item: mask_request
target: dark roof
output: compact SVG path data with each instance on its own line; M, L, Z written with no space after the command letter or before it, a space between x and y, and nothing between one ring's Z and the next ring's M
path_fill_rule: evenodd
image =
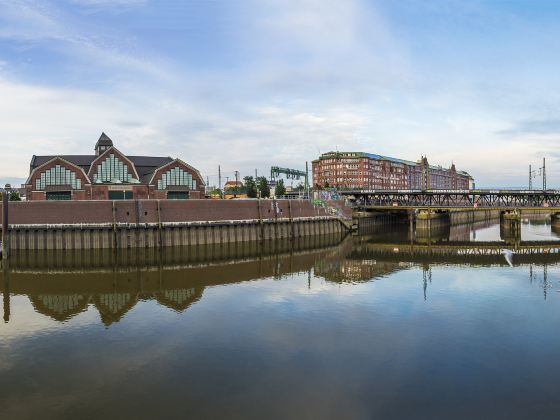
M97 156L93 155L49 155L45 156L33 156L31 162L31 170L35 169L36 167L40 166L49 161L58 157L68 161L82 168L87 172L90 166L93 161Z
M132 161L138 173L139 179L142 183L147 183L150 179L156 169L174 160L170 157L137 156L125 156ZM51 155L47 156L33 156L30 167L31 170L49 161L58 157L78 166L82 168L87 174L92 163L98 156L94 155Z
M138 173L139 178L142 183L148 183L155 170L164 165L175 160L170 157L162 157L140 156L127 156L133 163Z
M96 149L99 146L113 146L113 143L111 139L103 132L102 133L95 146Z

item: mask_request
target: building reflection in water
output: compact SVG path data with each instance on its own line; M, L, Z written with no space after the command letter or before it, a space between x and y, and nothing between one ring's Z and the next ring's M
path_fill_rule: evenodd
M307 272L307 285L310 289L312 274L334 283L359 283L385 278L394 273L413 268L420 270L423 300L428 300L428 288L432 281L432 268L440 266L507 266L500 250L500 244L471 242L467 244L456 240L471 237L472 229L466 229L459 235L456 231L452 241L450 235L442 243L434 244L398 242L394 232L384 237L391 240L383 244L378 234L374 239L368 236L350 237L333 236L310 238L292 242L253 243L199 248L172 249L162 253L151 250L132 250L118 255L100 252L89 254L79 253L27 255L17 255L2 268L2 282L4 321L9 322L11 314L10 295L23 295L28 297L35 311L60 322L65 322L92 307L96 309L103 324L109 326L118 321L140 301L155 300L161 305L178 312L184 311L203 298L205 288L267 278L279 278L295 273ZM535 247L533 243L525 248L520 248L514 258L514 265L526 267L530 283L538 280L546 298L551 285L548 279L548 266L557 264L560 257L560 242ZM523 254L524 249L531 251Z
M116 255L109 252L33 254L29 253L17 255L1 268L4 315L4 321L8 322L11 316L10 295L24 295L28 297L35 311L63 323L93 306L97 310L104 325L108 326L118 321L141 300L154 300L166 307L179 312L184 311L202 298L205 287L230 284L265 278L279 278L287 274L311 270L316 259L329 258L347 248L338 246L343 238L340 234L301 239L297 241L282 241L187 248L173 248L161 253L150 250L132 250Z

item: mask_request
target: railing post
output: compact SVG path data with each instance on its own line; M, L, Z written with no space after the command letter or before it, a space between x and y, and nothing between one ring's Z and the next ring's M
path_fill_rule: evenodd
M6 191L2 194L3 200L3 207L2 230L2 259L7 260L9 255L9 235L8 231L9 225L9 221L8 217L9 213L9 196Z
M10 318L10 297L11 299L10 290L10 281L9 277L10 275L9 268L7 260L3 262L4 289L3 290L3 300L4 312L3 319L5 323L8 323Z

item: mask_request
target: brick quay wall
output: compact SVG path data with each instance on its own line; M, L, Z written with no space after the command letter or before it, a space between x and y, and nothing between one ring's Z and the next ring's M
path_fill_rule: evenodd
M8 214L8 250L121 249L143 247L150 248L176 246L204 245L225 243L258 241L344 233L347 228L340 219L329 214L324 208L315 206L305 200L143 200L131 201L56 201L10 202ZM4 211L0 207L0 221Z

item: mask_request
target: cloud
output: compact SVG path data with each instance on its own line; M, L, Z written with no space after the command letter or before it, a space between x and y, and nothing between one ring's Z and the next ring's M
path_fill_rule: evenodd
M304 1L288 0L267 0L255 2L252 22L243 33L241 48L246 48L256 58L252 66L259 71L255 82L261 89L273 91L282 96L296 97L300 99L335 98L350 103L367 100L370 95L406 82L412 77L405 47L393 34L384 20L369 3L359 0L341 2L334 0L308 0Z
M331 144L344 144L358 147L358 134L367 122L362 115L337 108L314 113L308 111L278 107L247 107L235 112L212 110L183 101L156 99L148 93L142 96L116 98L108 95L73 89L54 89L0 80L0 97L10 97L12 101L0 103L0 125L6 133L11 133L17 141L3 143L2 164L0 168L0 179L26 177L31 154L90 154L101 131L107 132L124 153L139 154L170 155L180 157L196 166L206 175L214 177L217 173L217 167L220 163L225 174L239 170L251 174L255 168L265 174L271 165L278 164L303 168L307 159L329 149ZM33 115L33 125L27 120Z
M551 134L556 135L560 135L560 119L553 118L551 119L545 119L527 120L519 121L510 128L498 131L498 134L505 136L515 136L531 134L542 135L547 135Z
M206 1L80 0L54 1L0 0L0 95L11 100L0 103L3 138L18 139L14 142L1 141L5 155L1 158L0 177L25 178L32 153L89 153L100 132L105 130L126 153L166 154L181 157L212 178L220 163L222 171L267 172L271 164L301 168L320 153L335 149L374 152L413 160L426 153L431 163L449 166L453 160L459 168L471 172L479 182L518 184L524 180L526 163L557 152L555 135L560 127L560 120L518 119L551 106L551 112L539 115L554 115L555 89L526 74L526 68L497 63L493 54L488 61L477 52L496 49L481 29L491 23L492 34L503 36L520 27L529 39L533 28L519 17L509 19L505 29L492 24L503 14L483 3L465 8L456 2L443 8L419 2L373 2L362 0L278 0ZM514 63L521 54L511 37L501 37L500 59L515 50ZM476 19L476 42L485 41L484 45L473 43L472 19Z
M49 1L38 2L30 0L8 0L0 4L0 39L21 43L26 48L39 48L49 51L51 55L60 54L67 70L80 71L87 75L93 72L107 74L107 68L118 68L120 72L127 71L136 74L147 75L160 80L170 80L172 73L167 62L152 52L148 52L138 47L133 37L126 36L114 28L105 28L101 31L85 19L79 19L66 10ZM117 1L114 6L132 5L133 1ZM92 0L84 3L101 6L104 2Z

